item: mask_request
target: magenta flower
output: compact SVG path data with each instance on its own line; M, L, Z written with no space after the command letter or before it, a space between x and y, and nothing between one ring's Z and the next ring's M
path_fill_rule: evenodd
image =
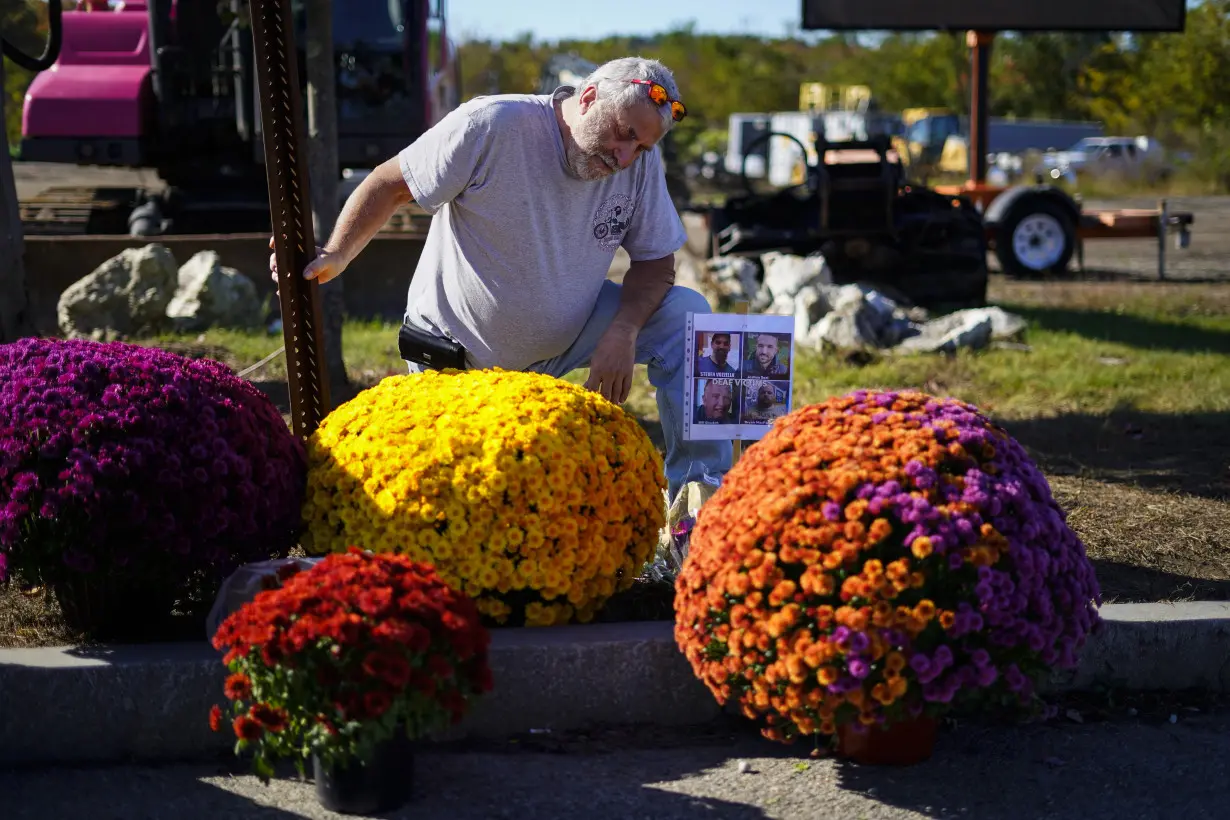
M0 576L7 569L49 583L69 572L137 571L176 586L191 577L218 582L240 564L285 554L297 539L307 468L302 449L269 399L221 364L128 344L29 338L0 347L0 500Z

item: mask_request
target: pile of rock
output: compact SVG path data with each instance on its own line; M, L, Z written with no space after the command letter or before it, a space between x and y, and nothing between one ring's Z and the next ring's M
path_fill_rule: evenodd
M103 341L171 331L198 332L213 327L251 329L263 326L264 308L254 282L237 270L222 265L215 251L200 251L180 267L167 247L155 243L125 250L67 288L59 298L57 316L60 330L69 338L86 338Z
M761 256L759 266L752 258L730 257L711 260L693 270L690 285L702 291L716 311L729 310L735 301L747 301L751 312L795 316L795 345L807 348L842 351L874 350L901 353L952 352L960 348L979 349L998 341L1011 343L1025 333L1026 321L997 307L963 309L933 319L924 308L910 305L900 294L889 292L886 287L865 283L837 285L820 254L805 257L770 251Z

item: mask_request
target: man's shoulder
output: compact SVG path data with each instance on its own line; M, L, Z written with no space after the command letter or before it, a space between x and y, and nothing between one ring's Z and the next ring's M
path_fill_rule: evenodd
M476 96L458 107L474 122L481 122L493 125L506 126L533 117L541 116L543 109L550 105L550 98L546 95L522 94L495 94Z

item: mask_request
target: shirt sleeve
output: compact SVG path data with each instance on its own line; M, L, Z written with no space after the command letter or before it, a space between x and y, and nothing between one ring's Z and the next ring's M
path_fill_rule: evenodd
M433 214L462 193L471 183L487 149L489 129L477 121L468 106L463 106L450 112L419 138L399 153L399 164L402 175L416 203L429 213Z
M659 150L655 148L641 156L645 166L637 206L623 240L622 245L633 262L657 259L673 254L686 244L686 234L680 217L670 197L667 187Z

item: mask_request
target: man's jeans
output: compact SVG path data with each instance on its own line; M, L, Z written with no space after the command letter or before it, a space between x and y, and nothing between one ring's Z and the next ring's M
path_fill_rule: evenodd
M689 375L685 368L687 313L711 313L708 302L697 291L674 285L638 335L636 349L636 363L647 365L649 381L656 390L656 399L666 445L665 470L671 501L687 482L701 480L705 472L714 477L723 476L731 467L733 449L731 441L683 441L683 421L690 408L685 406L684 386ZM594 309L584 327L569 349L555 358L533 364L526 370L561 377L577 369L587 367L600 339L615 317L621 301L621 285L608 281L603 284ZM409 362L411 372L418 372L418 365Z

